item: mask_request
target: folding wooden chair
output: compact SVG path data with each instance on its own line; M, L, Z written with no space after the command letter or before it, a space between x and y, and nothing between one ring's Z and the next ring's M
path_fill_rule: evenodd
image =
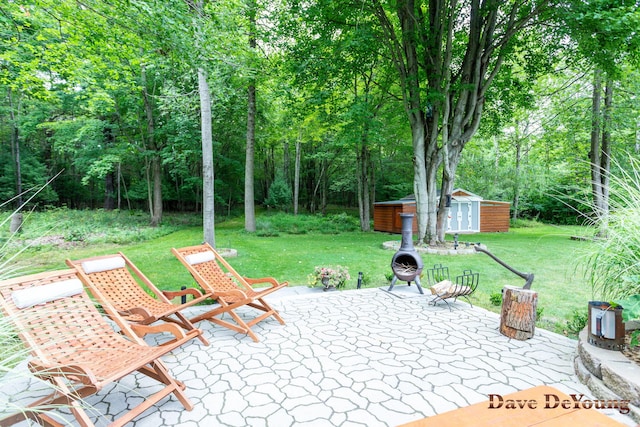
M63 422L64 416L59 410L67 408L80 426L94 426L94 421L87 413L87 404L83 399L98 392L105 387L136 371L155 379L164 386L160 391L143 398L142 402L112 422L109 426L122 426L141 414L167 396L173 394L188 411L194 407L183 391L185 385L172 378L160 357L191 339L177 325L169 324L153 327L141 325L130 325L120 317L113 307L105 303L102 308L116 324L118 331L103 317L84 290L76 270L70 269L41 273L0 281L0 305L4 315L14 327L33 358L28 363L29 370L37 377L51 383L52 393L29 404L18 412L0 419L0 426L7 426L29 419L39 423L55 426L71 425L69 420ZM141 338L151 329L157 330L161 328L175 337L170 344L154 347L147 345ZM138 390L136 395L143 397Z
M210 345L202 334L202 331L193 325L193 320L188 319L181 311L211 297L211 295L205 294L194 288L177 291L160 291L121 251L117 254L93 257L74 261L67 259L66 264L77 269L81 278L93 296L100 302L107 301L116 308L120 316L130 322L148 325L161 321L174 323L182 327L191 337L197 337L204 345ZM192 294L193 299L181 304L172 304L171 299ZM148 294L140 284L141 282L153 295Z
M264 299L264 297L288 285L287 281L280 284L276 279L269 277L254 279L244 277L237 273L229 263L217 252L209 244L205 244L177 249L173 247L172 252L190 272L196 281L207 293L211 293L216 300L220 303L225 311L213 311L194 318L194 321L206 319L235 331L248 334L254 341L258 341L257 337L252 331L250 327L271 316L275 317L281 325L285 323L277 311L270 306ZM234 308L246 305L264 312L247 323L234 312ZM214 316L227 311L236 323L236 325ZM270 286L262 288L254 288L253 285L266 283Z

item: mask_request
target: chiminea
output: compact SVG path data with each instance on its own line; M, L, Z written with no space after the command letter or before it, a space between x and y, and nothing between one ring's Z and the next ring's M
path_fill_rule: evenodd
M402 239L400 248L394 255L391 262L391 268L394 274L389 291L391 291L398 280L406 281L410 285L411 281L415 281L419 291L422 295L424 293L420 284L420 275L423 269L423 262L421 257L415 249L412 241L413 229L413 214L405 214L401 213L402 225Z

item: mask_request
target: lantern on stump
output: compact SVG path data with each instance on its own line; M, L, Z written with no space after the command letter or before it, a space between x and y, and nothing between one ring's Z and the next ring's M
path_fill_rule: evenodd
M593 345L600 348L619 351L624 349L625 341L625 328L622 316L623 307L618 305L613 307L609 302L596 301L590 301L588 307L589 307L588 316L588 342Z

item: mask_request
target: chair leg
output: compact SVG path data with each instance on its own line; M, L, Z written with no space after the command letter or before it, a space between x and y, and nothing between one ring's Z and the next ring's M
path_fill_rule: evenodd
M259 342L258 337L253 333L248 325L234 311L235 308L245 305L249 305L249 303L245 300L238 301L231 304L226 303L223 299L218 299L220 307L207 312L193 318L192 322L198 322L202 320L207 320L219 325L235 331L241 333L247 334L252 338L254 342ZM217 317L219 314L221 317L224 313L228 313L236 323L236 325Z
M186 410L191 411L194 407L193 405L184 392L184 390L178 382L169 374L168 370L160 360L156 360L156 361L152 363L153 368L157 373L159 377L163 379L163 383L172 385L173 393L176 397L182 404Z
M185 330L195 330L197 329L190 320L187 319L182 313L178 312L176 312L176 317L178 317L182 323ZM209 344L208 340L204 337L202 333L198 334L198 338L205 346L209 346Z
M284 321L276 310L271 307L263 298L258 298L257 300L261 303L259 304L249 304L255 307L268 313L276 318L280 324L284 325L285 323Z

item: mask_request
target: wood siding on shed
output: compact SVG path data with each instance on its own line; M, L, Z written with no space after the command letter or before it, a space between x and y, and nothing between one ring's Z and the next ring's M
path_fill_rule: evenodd
M400 213L412 213L416 216L416 207L415 202L379 202L374 204L374 231L394 233L400 234L402 230L402 225ZM484 200L480 202L480 232L508 232L510 224L510 202ZM413 232L417 233L418 229L417 218L414 217L413 224Z
M399 213L409 213L416 214L416 207L415 202L395 203L383 203L374 203L374 231L379 231L393 233L402 233L402 221ZM417 220L414 216L413 225L413 232L417 233L418 229L417 224Z
M480 232L508 232L510 224L510 202L505 202L484 200L481 202L480 221Z

